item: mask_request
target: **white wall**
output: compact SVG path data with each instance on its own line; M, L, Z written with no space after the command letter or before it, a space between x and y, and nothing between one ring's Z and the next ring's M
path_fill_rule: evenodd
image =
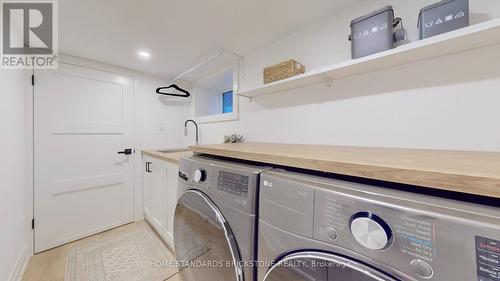
M160 86L164 86L168 84L165 80L160 78L140 74L135 76L136 82L136 121L135 125L136 129L136 149L174 148L183 147L184 143L184 121L189 117L190 103L177 99L171 99L164 96L160 96L155 93L156 88Z
M322 84L258 98L251 102L245 98L240 98L240 117L239 121L205 124L201 125L201 140L203 144L222 142L224 134L235 132L243 133L248 141L324 144L368 146L500 151L500 130L496 129L500 114L497 106L500 102L500 65L499 61L500 45L480 49L374 72L334 81L333 87L329 88ZM417 38L416 24L419 8L435 1L400 0L390 1L364 0L340 13L324 19L245 57L244 75L240 78L242 90L262 85L262 69L266 66L291 58L303 63L309 70L350 59L350 44L347 40L350 20L388 4L393 4L397 16L402 16L411 41ZM471 2L472 23L500 17L500 1L476 0Z
M2 158L0 162L0 223L1 227L0 236L0 280L12 280L21 272L27 257L31 255L31 204L29 188L27 182L28 178L27 161L28 156L26 139L27 135L27 112L26 93L29 81L27 72L18 70L0 70L0 89L1 94L0 111L0 154Z
M158 96L155 92L156 88L160 86L168 86L169 84L163 79L142 74L135 75L136 85L135 89L136 99L136 110L135 114L136 118L135 124L136 142L136 185L139 189L136 188L136 219L143 219L142 198L142 173L144 168L142 164L142 158L140 152L143 149L157 149L178 148L185 147L184 127L184 123L188 118L190 110L190 103L162 96Z

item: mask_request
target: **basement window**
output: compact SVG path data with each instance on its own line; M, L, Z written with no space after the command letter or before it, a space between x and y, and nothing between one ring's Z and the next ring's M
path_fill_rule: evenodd
M233 111L233 91L229 91L222 94L222 113L232 113Z
M238 120L238 97L235 93L238 87L236 78L237 76L237 68L233 67L207 76L206 76L193 82L194 106L195 120L200 123L207 123L234 120Z

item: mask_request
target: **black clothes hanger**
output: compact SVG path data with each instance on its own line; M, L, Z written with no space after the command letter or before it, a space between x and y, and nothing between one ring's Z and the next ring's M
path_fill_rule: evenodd
M172 85L165 87L160 87L156 89L156 93L158 94L170 96L183 97L188 97L191 95L188 91L181 88L175 84L172 84ZM172 88L183 93L184 94L168 93L162 92L162 90L169 89Z

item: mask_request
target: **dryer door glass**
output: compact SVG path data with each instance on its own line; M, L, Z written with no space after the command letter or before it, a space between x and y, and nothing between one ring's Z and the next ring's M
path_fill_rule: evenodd
M174 241L176 258L178 263L180 280L185 281L215 281L228 280L243 281L243 276L240 257L237 245L230 227L220 211L215 205L206 195L199 191L189 190L183 194L179 200L175 211L174 222Z
M290 281L395 281L397 280L379 271L360 263L338 256L331 254L308 252L300 252L284 257L269 270L265 277L264 281L281 281L285 280Z

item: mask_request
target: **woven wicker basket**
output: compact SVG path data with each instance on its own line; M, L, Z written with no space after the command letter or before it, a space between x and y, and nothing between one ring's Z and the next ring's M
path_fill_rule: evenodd
M285 79L301 74L305 73L305 66L298 62L294 60L290 60L265 68L263 72L264 80L264 84L265 84Z

